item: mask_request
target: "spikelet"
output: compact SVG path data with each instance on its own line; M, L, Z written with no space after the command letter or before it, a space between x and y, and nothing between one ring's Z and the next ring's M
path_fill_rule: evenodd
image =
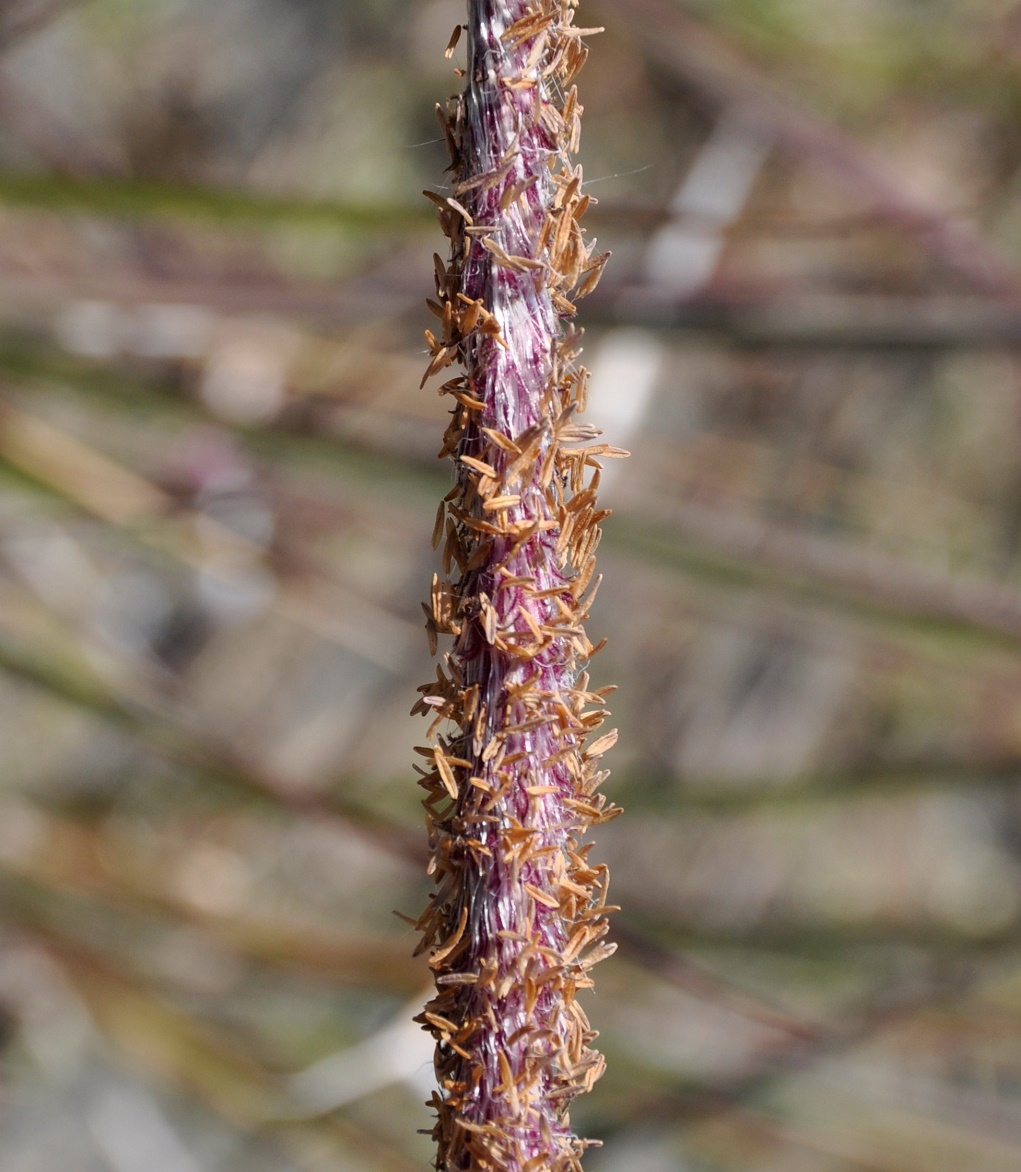
M616 734L585 742L602 723L604 690L591 692L583 667L595 651L582 626L597 585L593 563L605 512L595 506L601 458L627 454L591 441L599 432L576 421L585 399L586 373L576 363L580 333L566 326L576 297L594 289L606 257L595 255L579 223L590 201L569 155L578 147L581 108L573 82L588 53L573 16L577 0L469 0L467 89L437 113L451 157L452 195L429 194L450 244L450 261L435 256L436 298L428 303L440 326L425 333L431 357L423 381L459 363L461 371L438 388L454 401L440 456L453 459L456 484L440 506L433 540L442 547L443 578L435 577L425 611L431 646L444 634L454 641L414 709L434 717L421 769L436 890L418 923L438 992L418 1019L436 1037L436 1167L443 1172L561 1172L579 1169L587 1142L572 1135L567 1109L602 1073L603 1061L576 993L591 985L590 968L608 954L605 868L588 863L585 833L617 813L596 790L604 776L598 762Z

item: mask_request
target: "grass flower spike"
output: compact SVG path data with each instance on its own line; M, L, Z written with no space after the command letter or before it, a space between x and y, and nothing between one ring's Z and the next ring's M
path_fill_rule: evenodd
M617 813L598 792L600 756L616 739L613 732L586 743L604 719L602 691L590 691L585 666L594 650L582 627L598 584L593 563L604 513L595 505L601 458L625 454L595 441L598 430L577 421L585 399L586 373L575 364L579 334L568 326L575 298L595 288L606 256L595 256L579 223L590 201L570 157L578 144L581 109L573 82L588 52L573 22L576 0L468 0L466 91L438 111L451 156L452 195L432 195L451 247L449 264L436 257L436 329L425 334L432 354L426 378L459 363L462 371L439 388L455 401L441 454L454 460L456 484L439 508L435 538L443 547L443 576L434 578L426 621L434 651L439 633L454 638L434 681L424 686L416 710L434 716L423 774L436 890L419 922L438 992L420 1018L437 1039L437 1169L563 1172L578 1168L586 1143L571 1132L568 1104L598 1079L604 1065L576 993L591 984L590 968L606 954L606 870L588 862L587 830Z

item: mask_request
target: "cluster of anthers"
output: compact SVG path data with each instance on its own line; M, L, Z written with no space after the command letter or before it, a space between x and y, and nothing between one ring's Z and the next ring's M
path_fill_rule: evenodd
M442 547L443 577L435 577L425 615L433 651L440 633L454 640L414 709L433 716L422 775L436 889L418 924L438 991L419 1019L436 1037L436 1166L444 1172L577 1172L586 1143L572 1134L567 1107L602 1074L603 1061L576 993L591 986L591 966L608 954L605 868L588 861L587 830L617 813L596 790L604 778L598 760L617 738L612 732L585 744L604 719L605 688L591 691L584 666L596 650L582 629L598 584L593 564L604 512L595 505L601 458L627 454L594 441L599 431L576 420L585 400L586 372L576 364L578 332L566 327L576 297L594 289L606 257L594 255L579 223L590 201L570 157L578 144L581 109L573 82L588 52L573 21L576 0L468 0L466 90L438 112L451 157L452 195L432 195L451 248L449 264L436 257L438 333L426 332L432 357L425 378L459 362L464 371L439 387L455 401L441 454L454 460L456 484L440 505L434 537ZM461 26L447 48L452 56Z

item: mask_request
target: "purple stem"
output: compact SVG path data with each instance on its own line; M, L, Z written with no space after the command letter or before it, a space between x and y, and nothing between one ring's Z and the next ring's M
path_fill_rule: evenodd
M585 372L573 366L575 336L565 336L562 320L574 313L565 293L593 288L606 257L593 259L578 222L589 202L566 155L577 143L580 111L571 81L586 57L568 0L469 0L467 90L443 120L456 182L452 198L434 197L452 249L449 267L437 260L438 301L431 305L444 326L441 339L427 333L433 357L426 377L459 359L466 372L440 388L456 398L443 452L456 460L456 484L439 519L437 536L445 534L444 569L459 571L452 583L435 579L426 626L454 636L454 646L416 707L454 725L453 734L422 750L434 767L423 773L437 891L420 922L438 991L421 1018L437 1037L437 1169L531 1172L577 1169L587 1143L572 1134L567 1106L602 1073L603 1059L587 1046L594 1036L575 995L592 984L587 970L613 948L598 942L606 932L605 869L588 864L581 837L589 827L615 814L594 791L604 776L595 766L613 733L584 748L584 740L603 720L601 693L591 693L581 668L594 651L584 632L601 517L594 504L600 456L621 454L603 445L567 448L598 433L572 419L584 402Z

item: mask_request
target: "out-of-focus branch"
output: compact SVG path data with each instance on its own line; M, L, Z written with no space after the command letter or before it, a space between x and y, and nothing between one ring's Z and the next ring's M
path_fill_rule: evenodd
M136 539L185 564L201 568L209 556L195 535L197 516L176 508L172 497L140 475L40 417L0 399L0 459L95 517L134 535ZM289 620L351 650L389 670L398 670L418 631L415 626L323 575L308 573L302 576L282 575L272 606ZM241 564L260 564L264 551L223 524L204 517L204 529L215 537L221 553Z
M56 655L54 649L31 644L0 628L0 669L119 727L164 759L180 765L212 784L268 802L323 824L336 823L417 864L424 855L418 836L364 810L344 804L341 800L297 791L244 758L233 748L214 742L175 719L162 707L147 704L139 694L121 695L77 658Z
M176 1088L243 1131L257 1135L304 1172L322 1169L323 1152L361 1157L390 1172L413 1172L419 1165L395 1149L389 1142L343 1118L303 1121L302 1134L292 1136L278 1121L295 1116L295 1105L288 1095L286 1085L240 1047L233 1035L189 1016L138 978L127 974L89 948L36 928L32 933L60 963L63 971L84 1002L103 1037L125 1061L159 1082ZM323 1149L312 1154L307 1143L311 1135Z
M791 94L763 75L707 27L670 0L628 0L625 6L606 4L606 0L594 0L595 15L638 42L643 51L711 103L729 109L800 156L818 162L868 204L876 217L910 234L925 250L963 277L977 290L993 295L1014 298L1021 296L1021 276L1014 265L966 221L947 215L921 201L884 167L867 156L851 136L803 107Z
M718 1080L700 1087L680 1088L656 1101L650 1099L645 1117L695 1121L728 1114L743 1107L781 1081L811 1068L820 1062L838 1055L912 1019L919 1013L958 1003L982 979L981 965L940 962L929 980L893 985L880 989L858 1008L850 1007L839 1015L839 1024L820 1028L809 1034L787 1033L736 1076Z
M658 922L678 948L690 949L747 947L754 950L774 951L793 956L848 956L865 947L896 950L911 949L952 962L978 961L984 956L1007 955L1021 943L1021 922L1015 921L1001 927L984 930L939 923L906 922L898 920L881 923L830 921L822 918L809 920L766 919L751 925L719 926L698 915L689 916L684 908L649 900L645 906L641 897L631 890L627 897L627 907L632 918L645 931L652 932L652 925Z
M669 948L619 917L614 922L612 935L622 956L671 984L694 996L794 1038L816 1041L826 1032L824 1027L798 1019L756 995L752 995L713 973L690 955Z
M1021 316L1014 307L997 299L970 297L925 298L869 295L835 295L820 291L805 297L746 292L729 298L719 287L706 296L682 298L667 289L644 284L618 285L603 283L590 301L591 317L596 324L614 325L625 324L655 329L678 329L719 336L738 346L800 350L851 351L946 351L969 348L989 348L1015 350L1021 347Z
M268 196L242 190L187 186L149 180L7 173L0 175L0 204L39 210L77 212L128 219L173 217L233 223L287 224L291 226L334 227L340 230L366 231L402 229L429 225L434 217L429 205L364 203L342 200L317 200Z
M1021 594L1009 583L928 569L899 557L773 523L728 509L683 500L642 503L643 515L654 518L656 525L635 519L611 532L611 540L638 553L659 551L674 560L699 559L715 564L720 572L752 577L761 585L771 581L781 588L888 614L921 629L945 627L1013 642L1021 642ZM628 517L626 502L620 512Z
M144 930L158 923L167 929L185 924L196 928L245 965L282 973L312 975L336 985L352 984L409 995L423 985L424 962L413 958L406 939L398 935L342 934L318 930L308 922L297 926L278 917L253 914L216 914L173 892L163 869L145 871L137 859L125 863L120 857L120 840L89 824L55 816L24 804L5 803L2 808L5 821L34 826L30 841L5 841L0 856L0 884L6 923L45 930L73 942L91 939L90 927L114 915L125 938L143 938Z
M810 774L796 779L764 776L735 783L732 779L707 777L678 779L660 776L617 777L628 790L628 812L643 809L666 811L704 810L709 811L742 811L779 806L795 806L835 801L853 801L859 798L956 791L965 786L969 790L1015 792L1021 785L1021 758L1010 756L991 758L977 756L973 759L942 759L866 764L827 774Z
M0 7L0 53L8 51L21 41L42 30L45 26L80 4L84 0L15 0Z
M20 139L33 153L40 164L61 176L96 174L111 170L115 164L112 156L97 149L74 134L55 114L34 98L30 91L0 71L0 105L8 131Z

